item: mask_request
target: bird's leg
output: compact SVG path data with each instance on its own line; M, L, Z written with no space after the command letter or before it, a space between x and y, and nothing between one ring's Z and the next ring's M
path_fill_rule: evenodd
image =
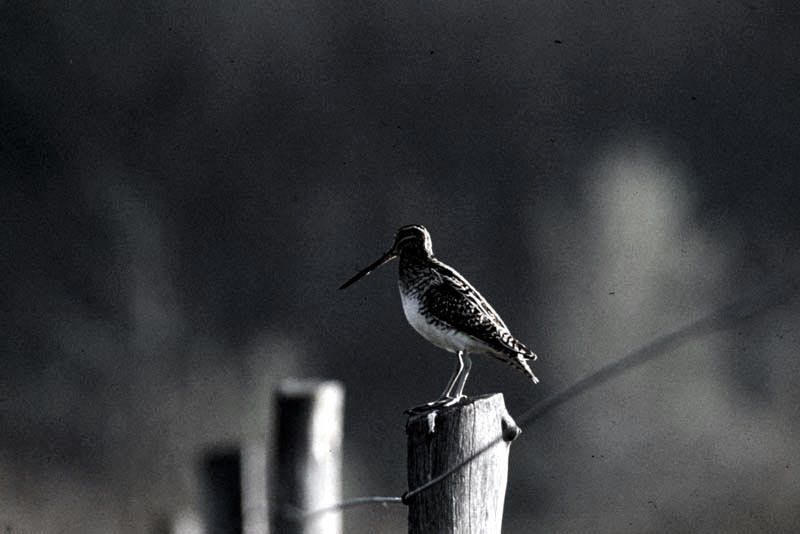
M417 414L426 412L432 409L450 406L458 403L463 397L462 393L467 376L471 367L471 360L465 351L458 351L457 354L458 361L455 370L448 383L446 388L438 399L406 410L406 413L413 414ZM453 395L454 389L458 394Z
M463 352L458 354L463 357L462 366L462 370L455 385L455 393L452 398L459 400L464 397L463 392L472 364L471 359L466 352Z
M449 381L445 389L437 401L453 399L452 392L464 370L463 351L458 351L457 356L458 360L457 361L456 368Z

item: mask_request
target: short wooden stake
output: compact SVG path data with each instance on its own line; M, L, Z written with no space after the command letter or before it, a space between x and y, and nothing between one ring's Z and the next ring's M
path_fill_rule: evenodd
M409 492L405 500L409 507L409 534L415 534L500 534L507 478L510 442L518 436L520 431L506 410L502 394L493 394L467 400L457 405L422 414L411 415L407 423ZM465 460L467 464L432 486L419 492L415 490Z
M205 488L204 495L205 500L204 511L204 517L207 534L242 534L242 528L241 456L239 448L229 448L212 450L206 453L203 459L204 484Z

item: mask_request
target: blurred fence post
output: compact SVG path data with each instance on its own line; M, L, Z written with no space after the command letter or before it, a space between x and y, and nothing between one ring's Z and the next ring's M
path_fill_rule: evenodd
M191 516L184 514L182 523L185 527L178 528L177 523L172 527L163 526L159 528L177 534L196 534L202 531L206 534L229 533L254 534L268 534L266 490L266 447L263 441L252 440L241 446L216 447L207 450L202 457L203 504L202 523L196 520L197 526L193 526Z
M203 519L193 509L184 509L177 513L170 515L160 515L156 518L154 527L151 532L154 534L207 534L203 524Z
M520 431L506 410L502 394L493 394L470 399L458 405L408 417L406 429L408 442L408 477L409 493L405 500L409 507L409 534L452 534L465 533L500 534L506 487L510 442L517 437ZM417 493L413 491L461 462L471 458L469 464L455 471L438 483Z
M242 534L242 511L241 454L239 447L229 447L209 450L203 457L202 464L204 484L204 509L203 514L206 534Z
M339 502L341 498L341 476L344 388L340 383L334 381L286 380L280 384L277 394L277 438L275 463L277 472L272 494L277 507L272 513L274 532L284 534L340 534L342 526L341 511L335 510L303 517L301 513L323 509Z
M269 521L267 504L268 500L267 489L267 446L263 438L259 439L251 439L245 442L243 447L242 466L242 496L243 534L269 534Z

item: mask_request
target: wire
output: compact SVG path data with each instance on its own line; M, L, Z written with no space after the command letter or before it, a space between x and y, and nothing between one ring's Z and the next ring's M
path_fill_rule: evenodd
M284 505L283 510L283 516L289 519L299 521L311 519L324 514L347 508L368 504L382 503L380 504L398 503L402 502L401 497L368 496L349 499L333 504L329 506L306 512L299 508L291 505Z
M719 309L677 330L657 338L646 345L603 367L568 387L536 403L517 418L520 424L533 421L554 408L634 368L676 349L689 341L711 333L729 328L736 324L780 305L788 303L800 290L800 283L797 275L781 279L765 287L762 291L751 295ZM406 504L415 496L441 482L505 439L500 435L471 456L460 461L427 482L405 493L400 497L364 497L347 500L325 508L307 512L297 509L293 515L299 520L310 518L323 513L364 504L379 503L399 503Z

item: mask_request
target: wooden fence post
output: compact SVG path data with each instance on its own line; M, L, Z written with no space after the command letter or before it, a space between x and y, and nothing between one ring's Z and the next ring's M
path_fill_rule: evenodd
M259 439L250 438L243 443L242 450L242 494L243 534L269 534L268 500L267 485L267 445L263 438Z
M406 428L408 440L408 477L409 491L405 500L409 507L409 534L415 534L479 534L500 534L507 478L510 442L518 436L520 431L506 410L502 394L493 394L469 399L455 406L410 416ZM469 463L432 486L417 493L415 490L468 458Z
M301 513L323 509L338 503L341 498L341 477L344 389L340 383L333 381L310 381L286 380L280 384L277 394L277 437L276 464L277 476L272 494L278 507L272 511L274 532L284 534L340 534L342 525L341 511L334 510L304 518Z
M242 534L241 454L239 448L232 448L210 450L203 456L204 492L204 516L206 532L210 534Z

